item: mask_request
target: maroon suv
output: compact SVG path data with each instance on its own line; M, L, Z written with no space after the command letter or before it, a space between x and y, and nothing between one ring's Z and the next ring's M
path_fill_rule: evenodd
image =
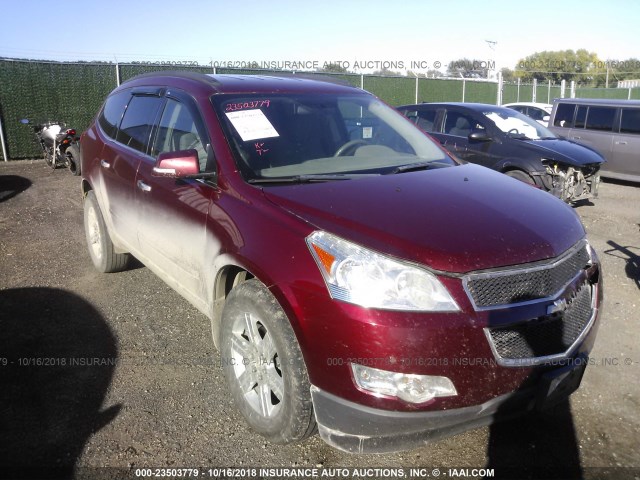
M86 236L92 261L102 273L125 269L132 254L211 319L214 343L218 346L231 394L250 426L273 442L285 443L306 438L316 430L328 444L354 453L397 450L489 423L500 417L545 407L564 399L578 387L595 337L602 293L599 262L573 209L547 193L475 164L460 165L406 119L372 95L355 87L296 77L167 74L141 75L121 85L111 94L81 141Z

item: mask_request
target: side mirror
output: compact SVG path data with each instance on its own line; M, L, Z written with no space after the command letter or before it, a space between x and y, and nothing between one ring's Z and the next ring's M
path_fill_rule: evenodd
M479 130L481 131L475 131L471 133L470 133L468 137L469 141L482 142L486 142L491 141L491 137L485 131Z
M550 115L545 115L544 117L543 115L542 121L547 122L550 120Z
M152 175L158 177L183 178L199 174L199 163L197 151L194 149L187 150L161 153L158 157L154 167Z

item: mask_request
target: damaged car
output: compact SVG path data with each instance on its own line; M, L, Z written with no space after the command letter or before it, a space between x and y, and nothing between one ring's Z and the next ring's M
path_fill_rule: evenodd
M484 167L460 163L383 101L357 87L295 76L208 75L172 72L147 74L129 79L112 92L82 138L82 191L88 256L100 273L125 270L132 255L210 319L213 341L219 351L219 367L206 368L212 379L224 371L228 391L206 395L214 402L227 392L250 427L274 444L302 441L316 432L331 446L352 453L390 452L422 446L425 442L563 402L580 386L598 330L603 293L599 260L575 211L555 197ZM166 293L148 292L166 302Z
M429 103L397 107L401 112L422 130L428 133L460 160L485 166L549 192L567 203L597 197L600 175L600 168L604 160L601 154L593 149L559 137L538 122L512 109L493 105L469 103Z

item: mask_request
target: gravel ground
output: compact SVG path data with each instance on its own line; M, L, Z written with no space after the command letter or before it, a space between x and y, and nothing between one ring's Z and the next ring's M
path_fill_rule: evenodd
M469 432L403 453L379 455L350 455L331 448L316 436L298 445L273 446L249 430L233 406L211 341L209 321L140 264L123 273L106 275L95 272L85 247L79 179L62 168L52 172L41 160L0 163L0 440L0 476L10 477L24 474L23 466L56 468L78 478L134 478L136 467L316 467L335 468L412 467L439 468L442 476L455 476L448 468L495 468L496 478L640 478L640 455L637 442L640 429L640 348L638 344L638 307L640 303L640 186L604 182L599 199L576 208L604 265L605 309L596 345L592 353L594 364L587 369L581 389L563 406L547 416L528 417ZM61 365L61 359L83 358L83 364ZM31 473L44 476L44 469Z

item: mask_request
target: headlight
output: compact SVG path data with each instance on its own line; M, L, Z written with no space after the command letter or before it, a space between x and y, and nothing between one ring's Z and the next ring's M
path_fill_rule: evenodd
M589 258L589 265L593 265L599 262L599 260L597 254L595 250L590 243L590 242L586 241L586 247Z
M437 397L457 396L457 391L451 380L447 377L397 373L364 366L352 362L351 366L356 384L363 390L378 396L393 396L411 403L423 403Z
M322 274L332 298L366 307L395 310L422 311L459 311L459 307L435 275L425 270L387 257L323 231L315 231L306 240Z

